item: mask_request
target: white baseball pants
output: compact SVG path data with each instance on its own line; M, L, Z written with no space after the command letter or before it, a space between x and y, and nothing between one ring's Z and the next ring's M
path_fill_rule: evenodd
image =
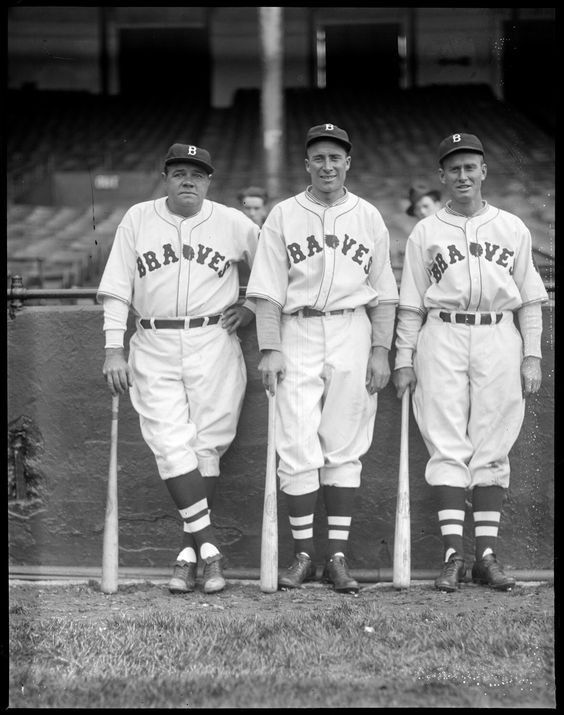
M139 328L131 338L129 362L132 371L133 385L130 389L131 402L139 415L142 436L155 455L159 473L162 479L167 479L198 469L203 476L218 476L220 469L219 460L234 439L245 393L247 378L243 354L236 334L230 334L218 324L210 326L181 330Z
M286 363L286 377L277 386L276 448L280 459L278 469L281 491L291 495L299 495L311 492L323 485L358 487L361 480L361 456L367 452L372 442L378 395L369 395L365 384L366 372L371 343L371 326L365 308L361 307L353 313L315 317L282 316L281 330L282 348Z
M414 361L417 382L413 397L414 415L430 455L425 472L426 481L431 485L445 485L468 488L496 485L507 488L509 484L510 470L508 455L519 434L523 422L525 401L522 395L520 369L522 358L522 338L513 321L513 312L505 312L499 325L469 325L443 322L436 310L431 310L419 334Z

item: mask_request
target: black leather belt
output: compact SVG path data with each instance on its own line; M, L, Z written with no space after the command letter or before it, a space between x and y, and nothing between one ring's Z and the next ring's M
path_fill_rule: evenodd
M291 314L291 315L295 316L308 317L320 317L328 315L342 315L348 313L354 312L354 309L344 309L329 311L324 312L319 310L307 307L305 307Z
M450 313L441 311L438 316L445 322L454 322L459 324L474 325L488 325L493 323L491 313ZM503 313L495 313L495 324L499 323L503 317Z
M141 319L140 322L141 327L148 329L179 329L196 328L204 326L217 324L221 318L221 315L215 315L198 318L172 319Z

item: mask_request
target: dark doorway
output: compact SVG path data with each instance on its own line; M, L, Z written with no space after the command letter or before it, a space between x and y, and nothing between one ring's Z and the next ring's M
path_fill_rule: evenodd
M556 88L558 84L558 69L556 57L555 34L555 25L553 21L540 20L520 21L505 22L504 31L506 39L503 60L504 99L516 107L546 131L554 135L556 128Z
M331 90L360 89L374 91L385 89L395 90L399 87L400 77L400 60L398 50L398 37L400 30L399 24L354 24L352 25L326 25L325 30L326 77L326 87Z
M142 95L148 98L157 95L192 97L209 104L211 77L211 65L209 53L208 34L206 28L122 28L120 32L120 47L119 64L120 92L125 95Z

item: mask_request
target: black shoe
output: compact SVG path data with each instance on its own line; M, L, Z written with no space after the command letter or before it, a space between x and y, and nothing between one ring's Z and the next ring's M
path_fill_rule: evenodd
M358 593L359 589L359 584L349 573L345 557L340 555L333 555L327 559L324 570L322 580L327 583L332 583L334 587L335 591L346 593Z
M459 587L459 582L463 580L466 572L466 566L462 557L459 554L455 553L450 556L448 561L444 563L442 571L435 581L435 588L445 592L455 592Z
M278 585L282 589L301 588L303 582L313 580L316 575L316 567L309 556L304 553L299 553L295 555L294 560L287 570L285 575L279 579Z
M510 590L515 584L515 579L505 574L502 567L497 561L495 554L490 554L475 562L472 568L472 578L473 582L478 584L487 585L496 590Z
M203 574L203 589L205 593L215 593L221 591L225 588L225 581L222 570L222 562L223 558L221 554L218 554L203 560L204 565Z
M194 592L196 580L197 564L198 563L181 561L177 561L174 567L173 574L169 582L168 587L169 591L174 594Z

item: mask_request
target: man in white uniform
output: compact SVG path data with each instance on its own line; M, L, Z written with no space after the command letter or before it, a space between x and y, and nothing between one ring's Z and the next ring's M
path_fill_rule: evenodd
M120 223L98 290L98 299L103 301L106 357L102 371L113 395L129 390L131 401L139 416L142 435L155 456L158 470L183 520L183 542L168 589L175 594L195 590L198 558L203 562L203 584L206 594L223 590L222 555L210 521L210 512L220 471L220 459L234 439L246 387L246 369L236 330L249 323L255 314L252 300L239 304L238 262L244 261L251 267L257 244L259 228L240 211L206 199L214 169L208 151L193 145L174 143L165 157L163 176L167 196L131 206ZM123 339L130 308L136 317L136 331L130 340L129 362L124 355Z
M246 295L257 300L257 335L262 356L259 367L265 387L277 397L276 447L279 457L278 473L282 492L286 495L295 554L293 562L279 582L280 588L295 588L316 575L313 524L318 492L322 489L328 520L328 547L323 578L341 592L357 593L358 584L348 571L346 556L355 498L361 479L361 456L371 447L378 394L387 384L390 376L388 353L391 345L398 293L390 263L388 231L377 208L347 190L344 185L351 162L351 143L345 130L329 123L313 127L307 132L305 167L311 178L311 186L299 194L274 206L264 223Z
M548 296L533 261L531 234L519 217L489 205L482 197L482 184L488 174L482 142L473 134L456 133L444 138L439 147L439 177L449 198L444 208L418 222L408 239L402 275L396 344L397 350L393 381L400 399L406 389L412 390L414 414L430 455L424 475L437 501L439 525L444 549L443 569L435 583L437 589L453 593L466 573L463 545L463 532L467 492L471 493L475 543L475 562L472 569L473 581L500 590L511 590L515 580L505 573L495 554L503 501L510 481L509 451L518 437L524 417L525 397L538 391L541 383L541 360L542 304ZM513 323L516 313L519 329Z

